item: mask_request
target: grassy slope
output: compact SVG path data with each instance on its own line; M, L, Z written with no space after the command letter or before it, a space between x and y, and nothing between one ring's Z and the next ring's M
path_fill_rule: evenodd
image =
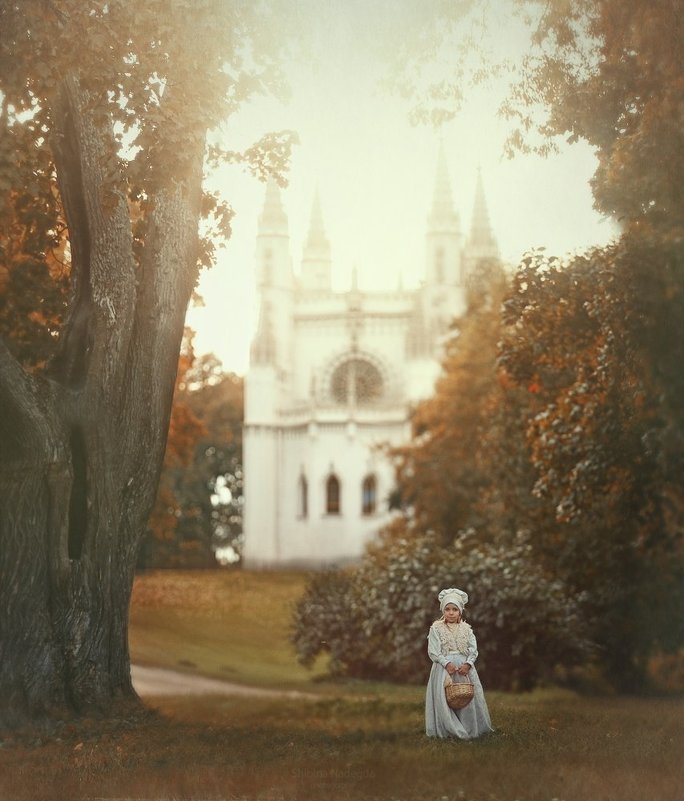
M299 666L288 638L292 605L301 594L306 580L303 574L230 571L160 572L144 574L136 579L131 607L129 640L132 661L139 664L160 666L189 671L250 685L300 687L323 672L323 667L310 671Z
M353 683L343 686L320 682L307 686L307 675L297 666L287 644L286 610L302 586L302 576L275 574L150 574L138 582L132 615L131 648L137 661L191 669L185 662L193 661L201 671L261 685L283 680L294 686L318 689L320 699L295 702L225 697L152 699L151 706L163 714L141 722L68 727L39 744L20 740L0 747L0 800L45 801L92 798L264 801L534 801L680 801L684 784L684 762L681 758L684 704L681 700L584 698L556 689L521 695L487 693L497 734L474 742L433 741L423 735L423 688ZM239 654L246 655L249 666L240 665Z

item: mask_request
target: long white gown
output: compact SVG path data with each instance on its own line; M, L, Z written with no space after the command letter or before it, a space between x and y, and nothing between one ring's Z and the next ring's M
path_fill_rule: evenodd
M478 654L476 638L469 624L464 622L447 625L442 619L432 624L428 637L428 654L433 663L426 691L425 718L426 734L432 737L456 737L462 739L472 739L494 731L492 725L481 682L474 664ZM474 698L464 709L454 711L448 706L444 687L452 681L471 681L474 686ZM467 676L454 675L453 680L445 668L450 661L457 667L466 662L472 666Z

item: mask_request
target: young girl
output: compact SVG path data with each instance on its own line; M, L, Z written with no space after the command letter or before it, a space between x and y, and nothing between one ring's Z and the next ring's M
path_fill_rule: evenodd
M458 589L451 588L440 591L438 598L443 616L432 624L428 637L428 654L433 663L427 687L425 714L427 736L452 737L467 739L478 737L493 730L482 686L474 664L478 654L475 636L470 625L462 620L463 609L468 600L468 594ZM445 687L453 681L468 681L474 685L474 697L467 706L459 710L453 710L447 704Z

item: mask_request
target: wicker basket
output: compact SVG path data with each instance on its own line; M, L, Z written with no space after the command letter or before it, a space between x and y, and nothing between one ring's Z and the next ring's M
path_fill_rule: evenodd
M456 682L446 686L445 691L448 706L452 709L458 710L463 708L469 704L474 695L474 685L469 682Z

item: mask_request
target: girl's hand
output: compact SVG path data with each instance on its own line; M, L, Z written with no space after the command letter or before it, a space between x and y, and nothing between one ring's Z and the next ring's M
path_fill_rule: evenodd
M471 665L468 663L463 663L457 670L460 676L461 675L467 675L471 669Z
M452 664L454 663L449 662L445 667L445 668L450 675L454 675L457 671L457 668Z

